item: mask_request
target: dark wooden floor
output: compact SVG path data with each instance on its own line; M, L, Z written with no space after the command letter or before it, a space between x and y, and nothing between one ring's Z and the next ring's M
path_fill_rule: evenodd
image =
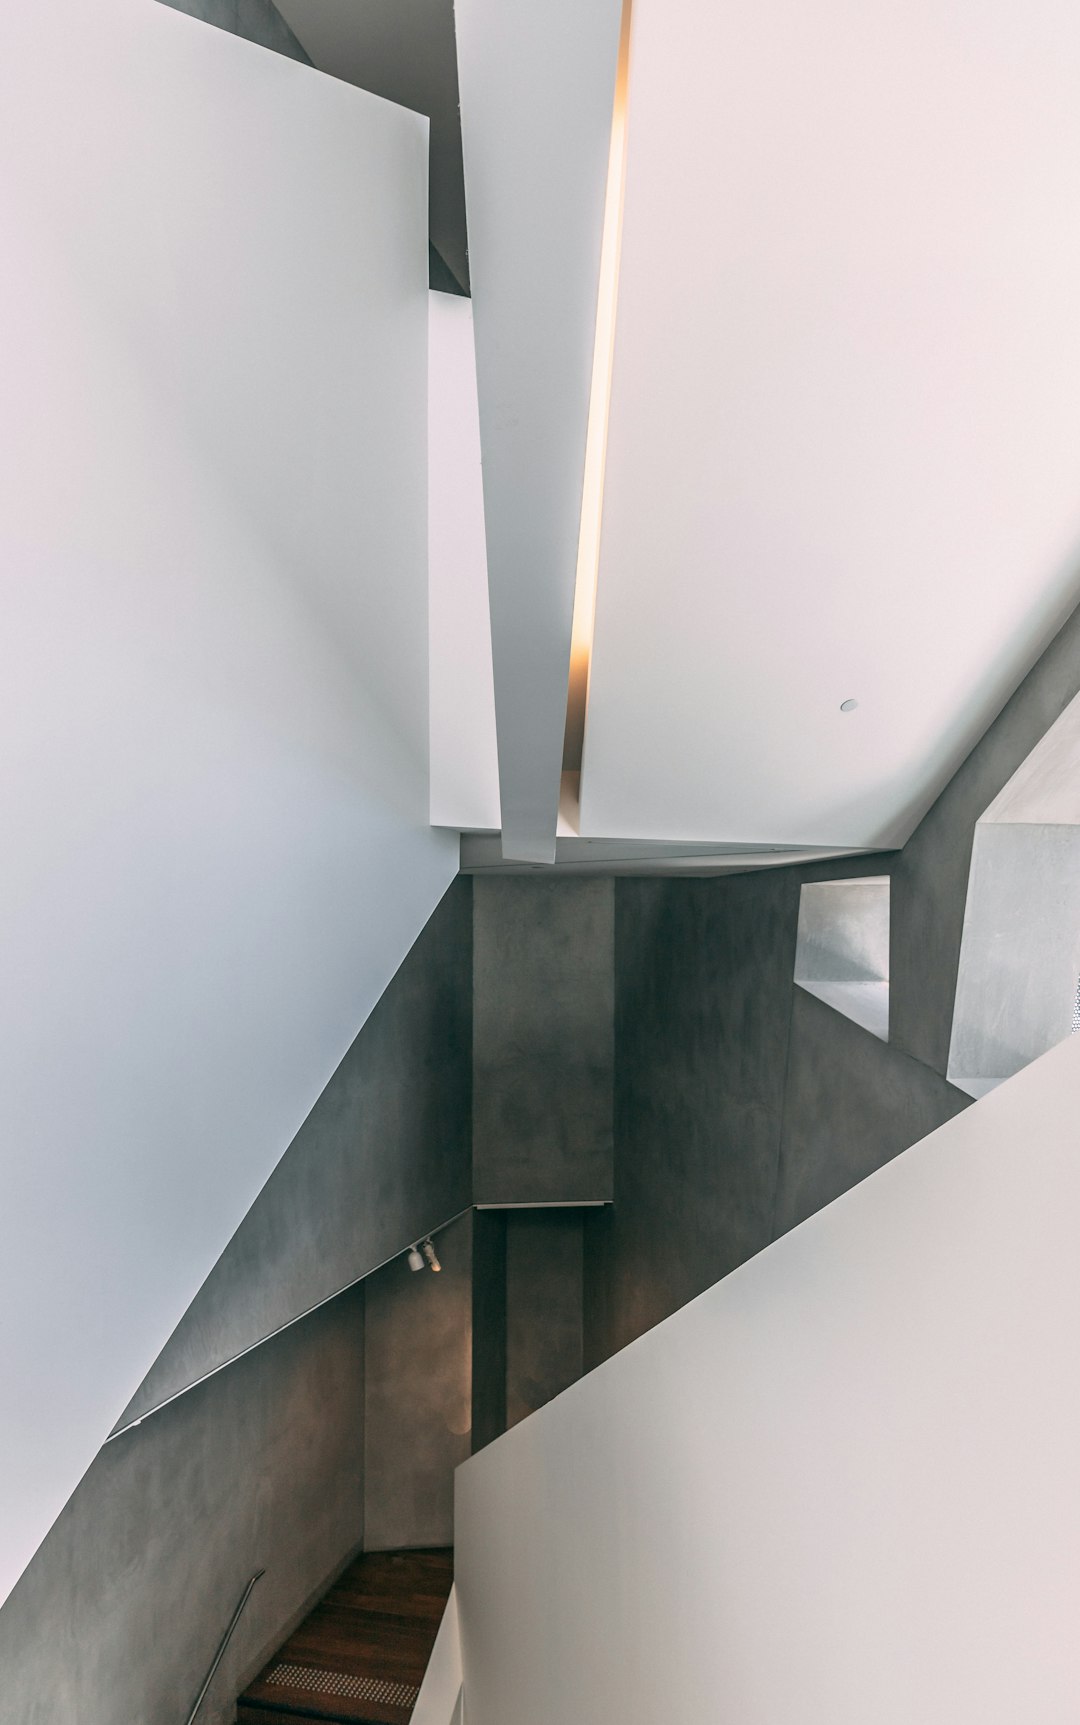
M237 1719L255 1725L295 1725L298 1719L366 1722L370 1725L407 1725L429 1659L453 1578L452 1551L430 1550L365 1555L355 1561L239 1700Z

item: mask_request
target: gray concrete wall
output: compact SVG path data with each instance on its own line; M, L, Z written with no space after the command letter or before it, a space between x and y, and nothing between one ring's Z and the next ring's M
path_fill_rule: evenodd
M616 881L615 1209L586 1219L585 1362L594 1365L965 1107L971 1099L945 1081L974 825L1080 688L1080 614L1075 612L1012 697L899 854L709 881ZM889 874L891 885L889 1043L792 985L800 884L863 874Z
M473 1214L473 1250L472 1449L474 1453L507 1430L506 1212L477 1210Z
M570 1209L511 1211L506 1218L505 1300L506 1304L506 1425L510 1427L551 1400L581 1376L583 1364L583 1211Z
M473 1159L475 1203L488 1204L606 1200L612 1191L614 1043L613 996L614 883L610 879L554 880L532 877L478 878L474 884L474 1086Z
M586 1353L590 1364L629 1341L744 1261L770 1238L779 1160L799 895L797 871L776 869L724 880L641 879L617 881L615 957L616 1089L615 1209L585 1220L589 1305Z
M234 1717L236 1695L363 1540L364 1295L360 1289L342 1297L102 1450L0 1614L0 1723L7 1725L178 1725L185 1719L244 1586L255 1569L265 1567L205 1708L205 1725L224 1725Z
M453 1545L453 1470L471 1451L472 1397L472 1273L473 1217L471 1211L434 1238L442 1270L413 1272L401 1256L374 1275L367 1284L367 1317L365 1343L365 1546L368 1551Z
M891 867L893 932L891 957L892 1003L891 1033L894 1044L944 1075L948 1068L950 1034L975 823L1080 689L1080 613L1072 615L942 793Z
M956 1113L969 1101L932 1069L793 985L801 883L886 873L895 859L875 857L712 880L646 880L616 882L616 1151L614 1208L585 1220L585 1358L594 1366Z
M160 0L166 5L306 64L311 64L309 57L271 0Z
M119 1422L121 1426L386 1261L388 1257L460 1211L470 1202L472 892L468 879L452 885Z
M797 1225L966 1107L971 1099L946 1083L936 1072L879 1039L803 990L796 989L792 998L788 1066L785 1085L781 1155L772 1225L765 1244Z

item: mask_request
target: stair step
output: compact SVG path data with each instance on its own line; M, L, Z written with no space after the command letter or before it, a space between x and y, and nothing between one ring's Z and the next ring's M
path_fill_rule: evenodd
M383 1725L382 1721L369 1719L359 1720L354 1717L331 1712L313 1711L298 1711L276 1707L264 1708L252 1703L239 1703L236 1715L237 1725L296 1725L305 1720L320 1722L320 1725Z
M452 1551L439 1550L365 1554L350 1567L239 1699L236 1719L243 1725L295 1725L299 1720L332 1721L336 1725L409 1725L452 1582Z
M283 1708L278 1705L264 1705L256 1702L242 1701L238 1704L236 1716L237 1725L296 1725L304 1720L317 1721L331 1725L385 1725L383 1720L369 1718L358 1719L356 1715L350 1715L307 1708L303 1709Z

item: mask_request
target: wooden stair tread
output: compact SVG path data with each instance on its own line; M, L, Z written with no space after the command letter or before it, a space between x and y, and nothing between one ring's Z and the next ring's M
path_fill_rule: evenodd
M357 1725L408 1725L452 1584L453 1560L450 1550L366 1554L355 1561L287 1641L240 1698L236 1719L256 1725L296 1725L296 1720L342 1721Z

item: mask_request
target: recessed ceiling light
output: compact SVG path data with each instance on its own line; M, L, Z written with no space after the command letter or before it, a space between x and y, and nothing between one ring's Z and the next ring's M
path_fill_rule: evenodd
M857 708L859 703L856 699L850 698L841 703L840 712L847 713L853 711Z

